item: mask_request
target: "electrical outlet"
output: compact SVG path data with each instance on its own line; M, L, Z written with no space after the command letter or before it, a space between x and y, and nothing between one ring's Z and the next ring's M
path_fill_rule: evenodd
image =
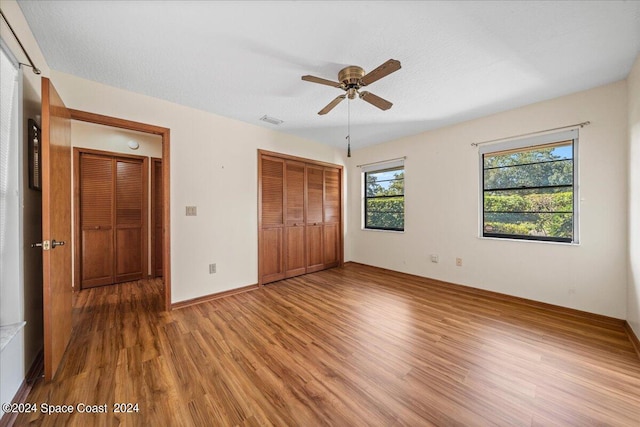
M434 254L431 254L431 262L433 263L437 263L439 262L439 258L438 255Z
M460 266L458 267L462 266L462 258L458 258L460 257L456 258L456 266Z
M212 263L214 264L209 264L209 274L213 274L216 273L216 263Z

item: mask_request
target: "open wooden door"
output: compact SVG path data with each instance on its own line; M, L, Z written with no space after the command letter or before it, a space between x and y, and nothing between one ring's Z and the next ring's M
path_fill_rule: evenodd
M51 82L46 78L42 78L42 127L41 131L42 165L43 288L44 332L44 364L46 381L51 380L54 376L70 339L72 314L71 238L71 171L70 114Z

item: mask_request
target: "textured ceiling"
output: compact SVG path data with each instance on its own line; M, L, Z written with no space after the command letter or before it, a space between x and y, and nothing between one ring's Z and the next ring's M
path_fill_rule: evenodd
M381 111L359 99L351 101L352 146L358 148L624 79L640 50L640 1L443 2L359 1L352 2L262 1L257 2L183 1L18 1L51 69L181 104L344 148L346 132L347 102L343 102L324 117L316 113L343 91L300 80L305 73L337 81L337 72L346 65L360 65L368 72L390 58L401 60L402 69L368 86L368 90L395 103L389 111ZM265 114L284 120L280 127L258 121Z

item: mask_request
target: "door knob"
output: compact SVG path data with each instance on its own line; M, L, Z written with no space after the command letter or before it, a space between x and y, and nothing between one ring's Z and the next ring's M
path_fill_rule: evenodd
M60 241L52 240L51 243L51 247L54 248L58 246L64 246L65 244L65 242L64 241Z
M42 248L45 252L51 249L55 249L57 246L61 246L65 245L65 241L60 241L52 240L51 242L47 240L46 240L42 242L33 243L30 245L32 249L38 247Z
M38 248L36 247L42 248L42 250L46 251L50 250L50 243L48 240L44 240L44 241L31 244L31 248Z

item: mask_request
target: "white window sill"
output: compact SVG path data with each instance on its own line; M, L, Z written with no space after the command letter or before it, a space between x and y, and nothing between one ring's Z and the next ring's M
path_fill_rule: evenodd
M506 238L490 237L478 236L477 238L481 240L500 241L516 242L525 243L548 244L566 246L580 246L580 242L564 242L546 241L540 240L518 239Z
M405 233L404 229L403 231L395 230L373 229L369 228L361 228L361 231L373 232L392 233L399 234L403 234Z
M17 335L20 330L26 325L25 321L24 321L13 324L5 325L0 326L0 351L2 351L15 335Z

